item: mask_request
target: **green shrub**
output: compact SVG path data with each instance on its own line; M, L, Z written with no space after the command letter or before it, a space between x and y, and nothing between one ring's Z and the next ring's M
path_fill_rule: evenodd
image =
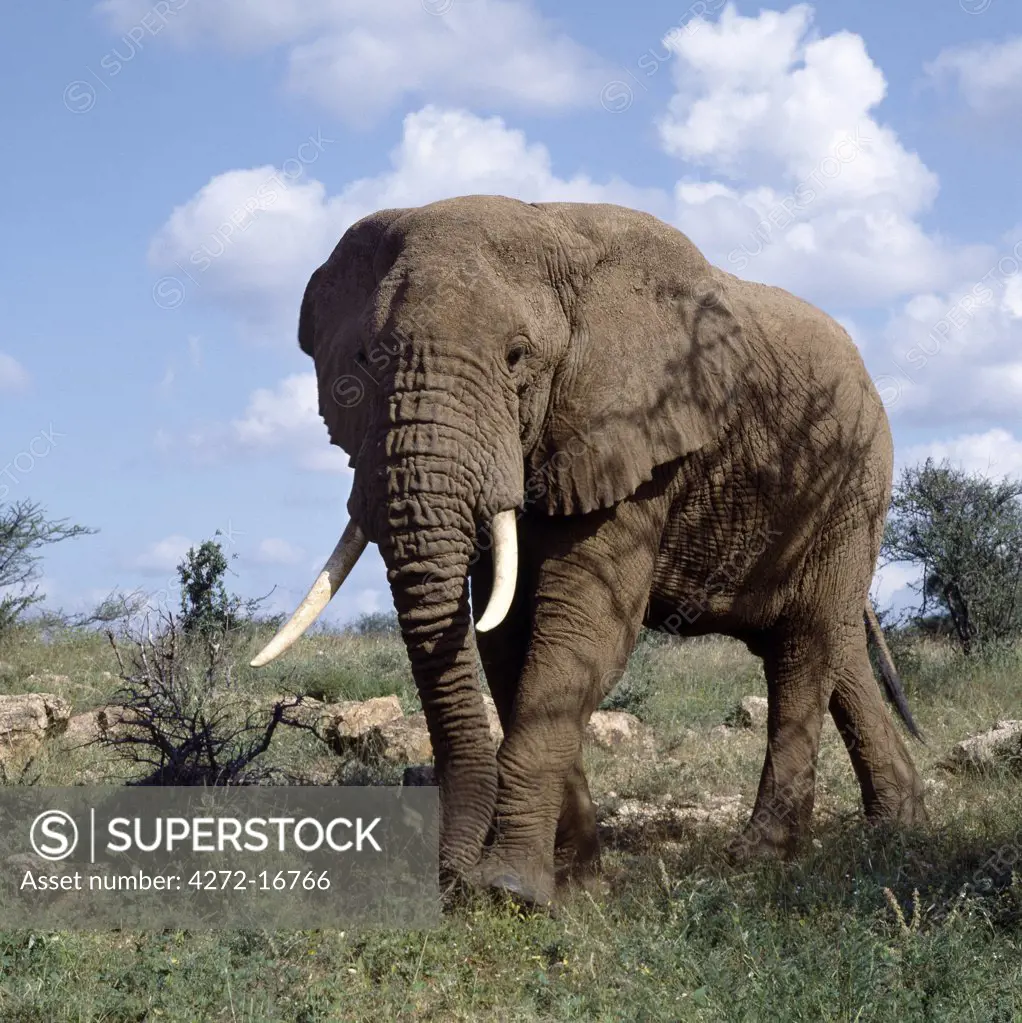
M39 577L40 548L79 536L95 533L96 530L78 525L69 525L67 520L48 520L42 505L24 499L0 509L0 590L8 591L0 598L0 641L29 609L45 598L33 584Z
M1010 641L1022 635L1022 480L995 481L977 473L969 474L944 462L937 466L929 458L922 466L905 469L894 491L882 551L886 563L906 563L918 565L924 582L916 588L921 600L916 613L917 625L950 632L967 655L982 646Z

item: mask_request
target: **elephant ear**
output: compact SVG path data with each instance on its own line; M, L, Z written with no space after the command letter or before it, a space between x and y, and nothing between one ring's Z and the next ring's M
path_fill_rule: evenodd
M652 216L614 205L552 203L536 205L555 219L556 265L564 270L557 287L570 319L572 336L567 355L554 374L546 422L527 462L528 493L552 514L584 513L612 505L633 493L652 476L656 467L717 443L736 411L736 392L744 342L740 323L732 311L730 293L734 277L713 268L685 235Z
M312 275L305 289L299 317L298 338L301 350L314 358L318 382L319 412L327 426L331 442L345 450L353 464L359 452L372 416L377 389L360 353L364 336L364 323L374 291L396 256L396 247L381 245L385 232L407 209L385 209L363 218L347 229L328 259Z

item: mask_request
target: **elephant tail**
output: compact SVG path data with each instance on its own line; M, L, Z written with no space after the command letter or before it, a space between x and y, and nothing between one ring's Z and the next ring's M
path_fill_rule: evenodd
M880 673L887 696L894 706L909 732L921 742L925 742L912 716L903 687L895 667L891 653L871 602L867 600L864 615L868 638L872 640L876 650Z

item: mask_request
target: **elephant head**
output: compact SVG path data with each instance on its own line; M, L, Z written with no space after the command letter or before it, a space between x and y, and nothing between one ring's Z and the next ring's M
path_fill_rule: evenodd
M481 699L468 589L469 570L478 549L492 542L495 575L487 611L474 626L481 631L496 626L508 609L517 580L516 523L519 509L552 516L588 513L626 499L662 465L715 442L735 413L741 333L728 301L729 277L714 270L686 237L650 215L611 205L558 203L528 204L504 197L469 196L415 208L382 210L355 223L309 281L300 312L299 343L316 364L320 411L333 442L348 452L354 472L347 529L308 597L254 664L264 664L292 643L319 614L369 541L379 544L433 743L444 806L442 859L449 868L468 869L480 854L494 806L497 770Z

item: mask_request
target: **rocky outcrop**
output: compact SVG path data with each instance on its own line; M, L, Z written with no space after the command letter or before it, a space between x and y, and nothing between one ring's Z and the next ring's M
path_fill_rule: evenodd
M131 724L137 717L134 711L119 705L110 705L75 715L69 719L64 735L65 740L73 745L85 745L117 733L123 726Z
M399 765L428 763L432 761L433 751L424 712L402 715L396 696L363 703L364 712L352 711L347 719L347 729L331 728L326 736L335 750L342 755L353 755L368 762L383 762ZM483 701L492 740L496 748L502 739L502 733L496 708L491 698L484 696ZM394 701L385 707L383 701Z
M235 693L234 703L240 712L255 715L267 712L276 704L285 704L283 722L311 729L339 757L368 764L420 765L422 783L431 784L432 775L422 766L432 764L433 752L425 716L422 712L404 715L398 696L390 695L365 700L328 703L307 697L281 696L271 697L252 694L238 698ZM62 698L47 694L35 694L4 698L6 711L0 709L0 740L10 752L16 749L33 750L45 739L63 733L65 737L64 747L79 748L115 737L131 728L136 714L118 704L100 707L71 716L68 704ZM605 750L640 756L652 749L652 732L633 715L622 711L596 711L591 717L584 734L584 741ZM495 750L504 737L493 698L483 694L483 708ZM326 777L329 772L321 765L317 776Z
M31 756L36 753L44 741L65 731L71 715L71 706L65 699L49 693L31 693L29 694L0 696L0 761L5 762L14 758Z
M435 785L436 777L431 762L432 750L425 724L424 715L420 713L392 723L382 730L381 743L376 752L379 758L392 763L411 763L404 771L403 784L410 786ZM608 750L637 745L647 738L645 728L634 715L617 711L597 711L592 716L586 730L586 740ZM488 696L483 697L494 745L498 747L503 735L494 703ZM414 753L422 754L415 763Z
M585 736L588 741L602 748L612 750L626 745L638 743L644 736L644 729L638 718L631 714L621 711L597 711L592 714L587 726Z
M940 766L949 771L979 773L1005 767L1022 773L1022 720L1003 720L995 723L993 729L962 741L955 745Z
M288 713L287 718L309 725L341 756L358 758L367 762L383 762L395 764L413 764L431 761L433 754L424 712L404 715L396 695L367 700L328 704L304 700L301 705ZM498 715L493 700L484 695L484 706L492 740L496 747L502 738Z
M630 825L670 826L686 823L718 825L730 824L746 812L741 796L703 794L698 802L676 802L668 796L657 804L634 799L626 799L615 802L599 814L601 824L607 827Z
M364 754L368 754L368 758L394 764L414 764L432 760L433 751L424 713L419 712L390 722L381 727L364 750Z
M288 713L288 717L311 722L317 733L341 756L356 752L372 734L388 724L404 716L398 696L391 695L362 701L350 701L328 704L303 704Z

